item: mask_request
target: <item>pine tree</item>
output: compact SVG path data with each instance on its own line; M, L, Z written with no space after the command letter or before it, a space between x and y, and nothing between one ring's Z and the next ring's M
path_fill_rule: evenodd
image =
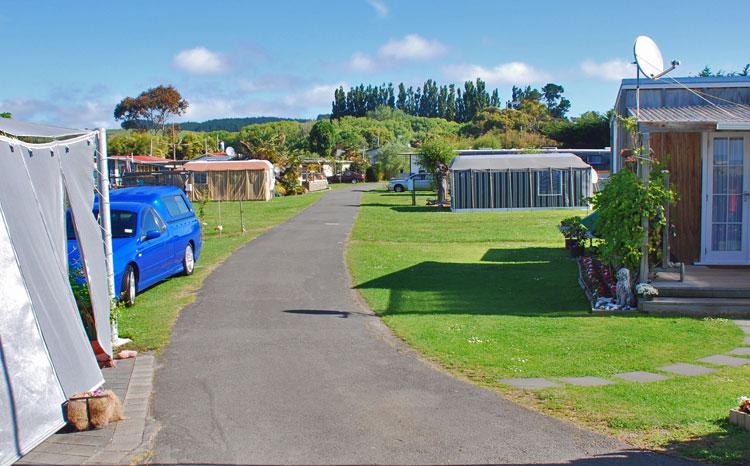
M498 89L494 89L491 96L490 101L490 105L494 107L499 107L500 105L500 101Z
M445 118L450 121L457 121L456 106L455 85L451 83L448 87L448 94L447 101L446 105Z
M397 108L407 113L407 95L405 87L402 81L398 87L398 96L396 104L396 108Z

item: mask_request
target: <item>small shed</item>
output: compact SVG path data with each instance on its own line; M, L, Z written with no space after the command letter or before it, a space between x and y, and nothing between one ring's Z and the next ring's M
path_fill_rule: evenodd
M184 164L182 170L192 173L193 177L192 189L187 192L192 200L202 200L206 195L209 200L231 201L246 200L262 200L267 201L272 198L275 180L273 166L268 160L234 160L230 161L192 161Z
M453 161L450 168L451 206L452 211L478 211L520 209L578 208L587 206L587 198L591 196L595 173L590 165L572 153L557 152L559 153L526 153L458 156Z

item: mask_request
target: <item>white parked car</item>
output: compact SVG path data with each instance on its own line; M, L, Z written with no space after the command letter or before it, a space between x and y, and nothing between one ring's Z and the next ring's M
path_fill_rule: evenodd
M418 173L416 174L406 175L403 177L397 177L390 180L387 187L389 191L399 192L410 191L414 188L414 190L433 190L433 180L431 175L426 173Z

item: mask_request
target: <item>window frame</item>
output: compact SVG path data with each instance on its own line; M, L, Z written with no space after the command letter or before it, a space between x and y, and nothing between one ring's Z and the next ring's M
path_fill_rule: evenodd
M541 197L558 197L563 195L563 176L564 170L551 168L549 169L536 171L536 187L537 195ZM542 174L546 174L549 178L548 185L550 189L546 192L542 192ZM555 180L555 175L559 175L559 180ZM558 187L558 192L555 192L555 187Z

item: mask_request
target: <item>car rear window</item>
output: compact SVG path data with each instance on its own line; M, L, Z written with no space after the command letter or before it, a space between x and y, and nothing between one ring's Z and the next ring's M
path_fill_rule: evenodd
M162 201L163 201L168 212L171 217L178 217L190 212L190 209L185 200L182 196L178 195L172 195L168 196L162 197Z

